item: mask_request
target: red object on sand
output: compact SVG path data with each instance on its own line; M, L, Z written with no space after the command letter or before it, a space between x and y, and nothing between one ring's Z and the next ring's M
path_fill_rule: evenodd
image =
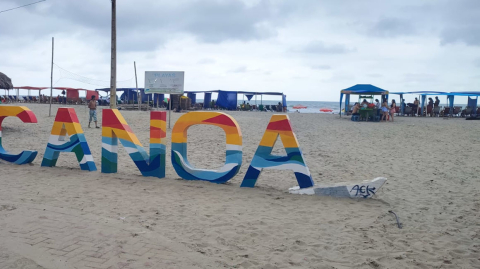
M306 106L301 105L297 105L292 107L294 108L292 109L305 109L308 107Z
M333 110L331 109L325 108L321 108L320 111L325 112L333 112Z

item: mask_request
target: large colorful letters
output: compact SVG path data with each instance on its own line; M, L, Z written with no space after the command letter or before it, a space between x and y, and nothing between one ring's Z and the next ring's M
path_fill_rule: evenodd
M181 116L177 121L172 131L172 142L171 159L173 167L179 176L187 180L201 180L217 183L224 183L234 177L238 172L242 163L242 136L238 123L230 116L224 113L214 112L191 112ZM294 133L288 116L283 114L272 116L265 132L242 182L241 187L254 187L259 176L263 169L293 170L299 186L288 189L290 193L358 198L370 198L381 188L387 178L377 178L355 184L350 182L335 184L331 186L315 186ZM152 111L150 115L150 157L146 153L138 139L117 109L104 109L102 123L102 173L116 173L118 157L118 138L125 148L143 176L165 177L165 165L166 147L164 141L166 134L166 112ZM70 108L59 108L55 120L41 166L51 167L56 165L60 152L74 152L82 170L95 171L96 167L88 145L74 109ZM226 133L226 161L223 167L218 170L197 169L190 164L187 157L187 133L189 126L203 124L218 126ZM25 107L19 106L0 106L0 159L17 164L31 163L37 155L37 151L24 151L19 154L11 154L2 147L2 123L4 118L10 116L19 117L24 123L36 123L37 119L32 111ZM272 150L277 140L279 135L288 155L284 156L271 155Z
M178 119L172 131L172 141L171 160L174 168L179 176L188 180L203 180L216 183L224 183L234 177L238 172L242 163L242 135L237 122L230 116L224 113L214 112L192 112L183 115ZM226 161L223 167L218 170L195 169L188 161L187 156L187 131L189 127L198 124L204 124L217 126L223 129L226 134Z
M52 167L56 165L60 152L74 152L82 170L95 171L97 170L87 142L75 111L73 108L59 108L52 129L41 166Z
M181 116L176 122L172 131L172 140L171 159L173 167L179 176L188 180L202 180L217 183L224 183L234 177L238 172L242 163L242 135L238 124L234 118L224 113L216 112L191 112ZM103 109L102 120L102 150L101 169L102 173L116 173L118 163L118 138L143 176L165 177L165 165L166 147L163 140L166 136L166 112L152 111L150 115L150 157L146 152L141 144L119 111L115 109ZM254 156L241 185L243 187L254 187L262 169L293 170L300 188L309 188L314 184L287 115L273 115L267 127L266 131ZM60 152L75 152L82 170L96 171L96 167L92 156L76 114L74 108L59 108L41 166L51 167L56 165ZM187 132L189 127L198 124L205 124L220 127L226 134L226 163L218 170L197 169L190 164L187 157ZM6 107L2 106L0 112L0 129L3 118L7 116L17 116L25 122L37 122L34 114L25 107ZM36 152L25 151L19 155L8 154L1 146L0 139L0 157L19 164L30 162L35 158ZM287 155L283 156L270 155L278 136L282 139Z
M22 152L18 154L12 154L5 150L2 145L2 123L5 118L10 116L13 117L17 117L25 123L37 123L37 119L34 113L26 107L22 106L0 106L0 159L13 163L20 165L30 163L35 159L37 155L37 151L31 151L27 150Z
M241 187L254 187L260 174L263 169L293 170L300 188L305 188L312 187L314 183L308 168L304 161L303 155L299 147L299 145L295 135L293 132L288 115L273 115L267 127L267 129L254 156L241 185ZM285 148L287 156L281 156L271 155L272 150L279 135Z
M123 117L117 109L104 109L102 116L102 165L101 167L102 173L117 173L118 145L118 139L125 148L143 176L153 176L161 178L165 177L165 159L166 147L162 142L162 138L166 137L166 112L163 111L151 112L150 128L150 158L140 142Z

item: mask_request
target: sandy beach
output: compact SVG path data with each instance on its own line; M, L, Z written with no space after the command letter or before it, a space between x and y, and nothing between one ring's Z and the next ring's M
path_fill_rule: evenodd
M234 117L240 125L243 136L243 164L238 175L226 184L181 180L172 167L170 159L171 131L167 132L167 169L165 179L143 177L120 145L118 174L81 171L73 153L62 153L55 168L40 167L54 119L48 116L48 105L26 104L38 117L38 124L25 124L15 118L6 118L3 123L3 146L14 153L24 149L39 151L33 164L19 166L0 161L0 268L15 268L480 268L480 177L480 122L457 119L395 117L395 122L379 123L351 122L350 118L337 115L292 113L288 114L314 181L318 184L360 181L384 176L389 180L373 199L354 199L292 195L287 189L297 185L292 171L263 171L254 189L240 188L240 184L272 114L264 112L226 112ZM209 126L194 126L188 130L189 161L198 168L219 168L225 159L225 136L221 129ZM84 106L74 106L99 171L101 166L101 129L87 128L88 112ZM120 111L148 152L149 130L149 112ZM390 209L397 214L404 228L399 229ZM284 153L280 139L275 146L275 153ZM172 126L182 114L172 113ZM98 112L101 124L101 108Z

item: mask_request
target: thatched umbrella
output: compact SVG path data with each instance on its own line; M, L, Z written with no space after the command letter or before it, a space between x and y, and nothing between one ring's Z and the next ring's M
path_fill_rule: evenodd
M0 89L4 89L8 90L13 89L13 85L10 78L4 74L0 72Z
M0 72L0 89L8 90L13 89L13 85L10 78L4 74Z

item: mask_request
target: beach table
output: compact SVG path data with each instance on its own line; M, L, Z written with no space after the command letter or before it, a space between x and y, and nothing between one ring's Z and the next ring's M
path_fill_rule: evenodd
M361 108L359 112L360 116L360 121L363 118L365 118L365 121L368 121L368 119L370 116L374 117L374 109L368 108Z

